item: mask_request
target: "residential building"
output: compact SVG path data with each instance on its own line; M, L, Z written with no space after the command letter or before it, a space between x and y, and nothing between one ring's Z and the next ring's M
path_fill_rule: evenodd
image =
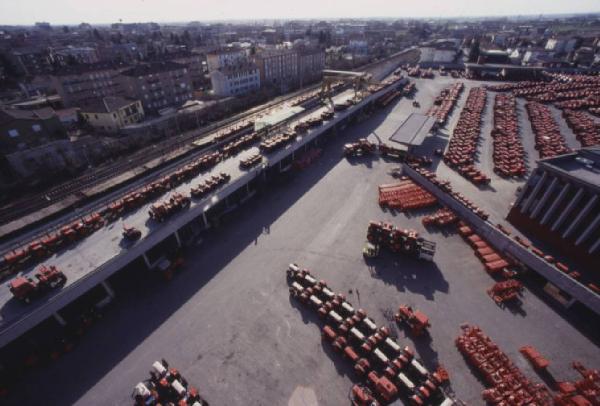
M202 55L195 53L191 52L189 53L183 53L175 55L172 59L173 62L178 63L185 66L188 70L192 83L192 87L194 90L200 88L206 82L205 77L205 73L203 63L203 59Z
M143 105L144 111L149 112L156 113L165 108L175 106L179 106L192 98L192 83L188 69L183 65L172 62L152 62L154 63L141 64L123 72L121 74L123 86L128 96L141 100Z
M65 48L59 49L54 51L54 58L59 64L63 66L67 66L74 63L81 64L93 64L99 62L99 57L97 52L95 48L91 47L76 47L70 46Z
M141 101L117 96L108 96L96 101L95 103L80 111L81 117L91 126L100 131L110 133L116 133L120 129L128 125L140 122L144 117L144 112Z
M225 66L211 72L211 83L214 94L218 96L231 96L242 95L252 91L257 91L260 87L260 72L257 66L252 63L244 63L239 65L235 65Z
M32 76L51 70L53 65L53 58L48 49L41 47L23 47L19 48L16 48L10 51L9 59L20 74L27 76Z
M53 109L48 107L35 110L24 110L5 106L0 108L0 153L5 154L21 149L24 149L43 144L54 140L66 138L66 132L58 117L55 113Z
M82 64L63 68L51 75L51 81L53 86L61 97L65 107L85 107L96 102L97 99L108 96L122 96L126 95L119 79L119 75L125 67L124 65L110 64Z
M235 65L243 62L247 60L247 53L243 49L235 48L224 48L218 50L207 53L206 57L208 69L209 73L219 69L226 66Z
M303 86L309 83L316 82L322 78L322 72L325 68L325 52L319 49L302 49L298 51L298 71L300 86Z
M513 224L551 246L564 255L577 259L580 263L596 269L600 259L600 147L587 147L569 154L540 160L537 167L528 180L506 218Z
M254 56L254 60L260 71L260 79L261 85L272 86L279 89L282 93L297 86L299 81L298 68L298 54L295 50L287 49L282 50L278 50L264 51L259 53Z

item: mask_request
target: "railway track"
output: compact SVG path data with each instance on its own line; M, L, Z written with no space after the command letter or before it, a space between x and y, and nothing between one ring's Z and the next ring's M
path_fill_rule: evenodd
M153 160L172 153L185 146L212 133L227 129L261 116L274 107L309 94L319 88L320 83L285 96L280 97L272 101L239 114L210 125L199 130L195 130L172 139L168 139L152 145L134 153L127 158L98 168L77 178L36 194L24 197L13 202L6 206L0 208L0 225L6 224L75 195L85 196L82 192L129 170L140 167ZM401 53L384 60L370 63L361 67L361 71L374 69L390 61Z
M7 206L0 208L0 224L5 224L38 210L42 209L101 183L129 170L139 167L153 160L174 152L195 141L210 134L233 127L257 117L276 106L314 91L319 86L314 86L297 93L287 96L262 106L258 111L251 110L233 118L223 120L199 131L194 131L180 136L175 139L166 140L138 151L124 160L120 161L98 168L89 174L85 174L73 180L56 186L46 191L20 199Z

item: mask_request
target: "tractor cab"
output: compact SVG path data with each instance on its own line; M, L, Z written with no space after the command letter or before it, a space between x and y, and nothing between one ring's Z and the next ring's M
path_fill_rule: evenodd
M368 259L369 258L375 258L379 256L379 252L380 248L379 245L374 244L370 242L367 242L364 247L363 250L363 257Z
M16 299L22 300L28 303L33 295L37 289L36 283L30 278L20 276L10 281L9 286L10 291Z
M140 238L141 236L141 231L137 228L124 225L123 226L123 233L122 231L123 238L128 239L126 240L134 241Z

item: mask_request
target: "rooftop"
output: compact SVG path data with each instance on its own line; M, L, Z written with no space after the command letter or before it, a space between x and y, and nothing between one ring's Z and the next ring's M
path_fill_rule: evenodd
M138 100L117 96L107 96L97 100L82 110L85 112L98 113L110 113L136 102Z
M542 160L540 160L540 165L554 171L557 171L570 177L578 181L586 184L600 191L600 146L595 146L581 149L572 153Z
M421 145L424 139L429 133L435 123L435 118L424 114L416 113L411 113L409 117L400 125L390 138L391 141L410 146L414 146Z
M122 71L122 75L127 76L131 76L135 77L139 76L143 76L151 74L166 72L177 70L186 68L185 66L174 62L168 61L164 62L156 62L145 64L141 64L134 67L123 72Z
M32 110L26 110L3 106L4 107L0 107L0 124L7 123L16 120L46 120L51 118L55 116L55 113L53 109L48 107Z

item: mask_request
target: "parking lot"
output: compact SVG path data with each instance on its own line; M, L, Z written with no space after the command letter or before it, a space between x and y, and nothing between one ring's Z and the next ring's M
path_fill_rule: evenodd
M310 168L270 186L242 208L226 217L223 226L211 231L188 250L183 271L167 284L142 268L132 270L117 286L117 299L109 313L91 331L76 350L58 362L30 373L8 400L12 404L130 405L133 385L145 378L152 362L164 357L188 379L212 405L348 405L348 394L354 380L350 365L320 342L319 321L289 297L284 270L291 261L311 269L318 278L325 279L333 290L346 293L351 303L366 310L379 324L387 324L386 316L404 302L423 311L431 318L431 340L413 339L398 329L399 343L412 345L428 367L441 363L448 369L455 396L468 404L482 404L481 392L483 388L453 344L463 322L479 325L531 379L541 381L517 350L524 345L533 345L552 362L551 370L560 381L575 377L569 362L578 359L591 368L600 366L597 334L574 328L571 316L549 305L542 297L525 290L520 311L513 312L496 306L485 292L493 283L467 244L457 235L426 231L421 224L421 216L433 210L405 214L382 211L377 202L377 184L393 182L388 172L398 164L371 157L348 160L341 158L342 145L352 139L383 134L389 110L406 117L413 110L410 100L403 99L361 123L352 125L325 146L322 157ZM480 190L442 163L435 162L438 174L501 222L521 181L503 180L492 173L490 136L493 95L489 93L477 165L493 178L490 188ZM369 220L385 220L404 228L413 228L438 244L433 264L384 254L369 267L363 261L362 250ZM441 78L417 81L417 97L424 113L440 90L455 79ZM479 83L464 81L467 86L446 128L436 137L427 138L422 148L426 153L445 144L458 117L469 87ZM530 127L524 124L521 131L530 166L536 160ZM519 119L526 123L526 113L519 101Z

